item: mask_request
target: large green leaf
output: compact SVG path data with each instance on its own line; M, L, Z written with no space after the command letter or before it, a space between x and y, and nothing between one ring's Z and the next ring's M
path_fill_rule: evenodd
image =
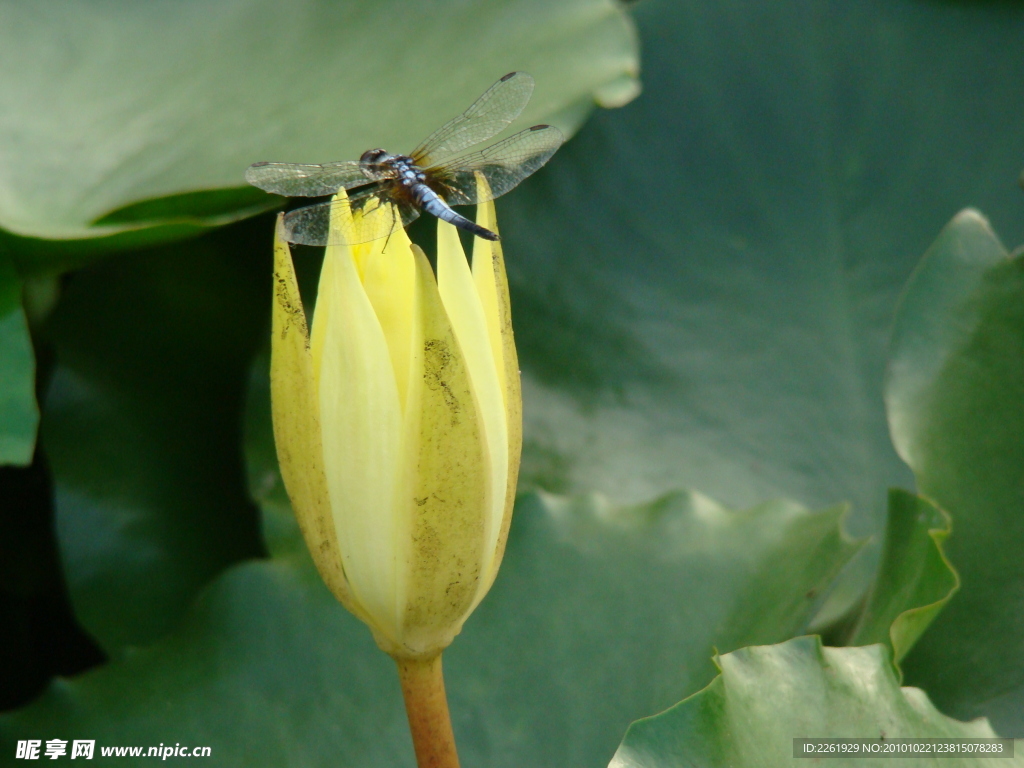
M810 3L805 0L697 2L652 1L635 6L644 49L644 94L626 108L596 115L580 134L500 208L527 405L524 480L549 488L602 490L620 499L644 500L673 487L693 487L734 506L783 495L814 507L845 499L853 503L852 531L881 534L887 487L913 485L890 443L882 396L886 347L896 299L912 268L945 219L968 203L982 205L1014 236L1024 236L1017 180L1024 142L1020 95L1024 57L992 55L1024 44L1024 9L994 4L973 7L903 0Z
M0 464L28 465L31 461L35 446L36 430L39 417L34 388L35 361L27 322L22 305L22 283L10 259L0 251Z
M823 648L817 638L803 636L777 646L747 648L717 658L722 673L707 688L660 715L632 724L609 768L666 768L687 765L739 768L770 765L854 764L858 766L889 766L890 759L858 757L849 761L830 759L805 761L793 759L793 738L991 738L996 736L986 721L962 723L943 716L920 689L900 687L884 645L857 648ZM931 754L920 759L901 758L899 766L982 766L996 763L975 756L937 760ZM998 760L998 765L1024 766L1024 756L1016 755L1012 761Z
M137 236L108 241L106 248L172 237L252 213L267 198L244 186L242 173L249 164L262 159L313 162L356 158L370 146L405 151L464 108L500 75L517 68L532 72L540 84L523 120L551 119L572 133L596 100L614 106L636 95L636 35L623 9L604 0L478 2L447 7L397 2L340 3L311 0L283 4L269 0L221 0L193 5L166 0L94 4L62 0L36 8L7 3L0 50L0 142L6 151L0 191L0 227L27 239L6 239L32 268L53 269L53 250L31 238L67 240L107 237L134 231ZM85 259L88 250L72 243L72 260Z
M534 495L520 499L504 565L496 585L445 657L456 732L466 765L605 765L628 722L672 703L713 678L712 650L782 639L802 630L841 566L857 547L840 533L841 507L815 513L781 501L743 512L732 512L696 494L673 494L647 506L617 507L595 497L564 498ZM248 451L254 492L265 501L269 541L277 556L270 562L239 565L213 581L180 629L148 648L75 680L57 683L39 702L2 723L5 740L31 738L40 733L88 734L100 743L159 743L170 730L181 743L209 744L223 765L275 764L387 766L411 762L411 753L394 670L389 660L374 647L368 631L334 601L315 574L281 494L266 417L265 368L260 367L252 400Z
M948 551L962 578L962 589L904 663L908 681L926 688L940 706L964 718L988 712L991 700L1024 687L1024 563L1019 554L1024 537L1024 256L1010 258L986 221L974 211L964 211L946 227L924 257L903 297L894 327L887 400L894 443L917 477L919 489L953 515L955 530Z
M71 276L47 332L56 352L56 365L45 404L43 440L55 480L57 527L66 579L80 621L111 654L125 644L145 643L173 626L200 586L226 565L261 551L254 514L246 495L240 452L242 413L249 358L264 337L269 262L253 259L254 244L230 228L213 237L148 252L136 252Z

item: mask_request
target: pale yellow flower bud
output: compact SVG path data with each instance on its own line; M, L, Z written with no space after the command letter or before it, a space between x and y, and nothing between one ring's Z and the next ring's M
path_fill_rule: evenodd
M385 240L354 246L328 246L322 269L312 331L309 335L288 246L279 233L276 239L271 381L274 432L282 475L310 552L327 586L350 611L369 625L380 648L397 658L430 658L447 646L493 583L503 554L513 504L521 446L521 391L510 317L508 291L500 244L475 238L472 271L452 225L438 221L437 280L425 256L400 229ZM496 231L492 202L479 207L481 225Z

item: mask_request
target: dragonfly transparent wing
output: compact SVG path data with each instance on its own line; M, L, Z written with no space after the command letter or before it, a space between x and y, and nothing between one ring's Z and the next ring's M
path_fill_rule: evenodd
M246 170L245 177L247 182L265 191L289 197L315 197L335 194L341 188L347 189L368 184L376 180L394 178L396 172L389 166L362 164L357 161L342 161L319 165L266 162L255 163Z
M488 139L502 131L519 115L530 99L534 88L534 80L528 73L512 72L503 77L482 95L462 114L447 123L432 134L410 154L415 163L421 167L435 165L470 147Z
M316 204L297 209L285 214L283 222L287 241L294 243L317 246L365 243L387 237L397 229L413 222L421 213L416 207L400 201L389 201L386 205L374 190L350 197Z
M494 199L508 192L546 163L565 140L558 128L546 125L538 125L520 132L481 151L460 157L439 166L427 169L428 176L435 182L435 187L449 205L475 204ZM478 189L476 174L481 174L486 179L490 193L482 196Z

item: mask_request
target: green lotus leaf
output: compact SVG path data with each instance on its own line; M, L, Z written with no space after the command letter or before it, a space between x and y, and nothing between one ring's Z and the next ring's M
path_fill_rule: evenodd
M886 399L894 443L916 476L919 490L951 514L955 530L947 550L961 577L961 590L903 663L907 681L926 688L938 705L962 718L988 713L993 700L1024 688L1024 635L1020 619L1024 606L1019 586L1024 580L1019 542L1024 540L1024 518L1021 513L1024 490L1024 351L1024 256L1008 254L982 215L968 209L954 218L931 246L906 289L895 321ZM1012 700L1001 704L1019 724L1020 709Z
M632 724L609 768L664 768L686 765L739 768L769 765L801 765L803 761L793 759L793 738L864 738L884 740L907 738L992 738L996 735L985 720L963 723L942 715L919 688L901 688L885 645L854 648L824 648L816 637L800 637L775 646L745 648L717 658L721 673L708 687L662 714ZM971 767L992 764L992 759L973 756L942 758L941 765ZM863 766L888 766L891 759L861 756L836 762ZM900 756L900 766L931 766L937 763L935 754L917 758ZM999 760L999 765L1024 765L1024 757L1016 756L1011 760ZM806 763L833 762L833 758L820 758Z
M32 461L39 417L34 388L35 360L27 322L22 303L22 283L9 257L0 252L0 464L26 465Z
M222 0L190 6L167 0L89 4L61 0L41 8L8 7L0 59L0 111L6 116L0 134L6 157L0 188L0 227L10 235L1 242L18 252L23 268L48 271L82 262L98 251L79 240L101 239L100 249L131 247L178 237L240 218L281 202L246 187L242 172L259 159L314 163L358 158L364 150L378 145L405 152L462 110L500 76L517 67L531 72L539 83L522 125L548 120L573 133L595 102L617 106L637 94L637 43L630 19L618 5L597 0L479 2L444 8L398 2L338 3L310 0L284 5L267 0Z
M813 9L792 0L753 5L739 0L703 4L653 1L634 6L643 46L644 95L623 109L597 114L546 168L500 205L527 408L523 482L561 492L599 490L622 500L642 501L676 487L695 488L733 507L746 507L766 498L789 497L813 508L848 500L851 533L882 538L888 487L913 487L913 478L892 447L882 396L887 347L897 299L916 263L951 213L969 204L983 207L1012 241L1024 240L1018 177L1024 155L1024 122L1019 113L1024 58L992 54L1018 49L1024 39L1024 8L1002 4L961 5L903 0L881 3L827 2ZM878 548L860 562L832 617L860 599L877 569Z
M951 521L948 515L926 499L901 490L892 490L889 497L889 516L879 572L848 639L843 644L864 645L880 642L889 644L895 662L901 660L957 591L960 580L944 554L944 544L951 532Z
M254 271L251 243L230 228L212 237L117 258L75 273L66 280L63 295L44 332L56 360L45 401L42 440L54 478L57 531L65 576L78 620L111 655L125 646L148 642L174 626L201 586L227 565L263 551L246 489L240 449L245 383L250 357L264 340L268 261Z

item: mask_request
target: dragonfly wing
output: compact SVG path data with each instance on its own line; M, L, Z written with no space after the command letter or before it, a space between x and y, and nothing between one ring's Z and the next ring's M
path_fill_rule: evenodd
M265 191L289 197L315 197L334 194L341 188L349 189L394 176L394 170L387 166L363 164L357 161L342 161L319 165L266 162L255 163L246 170L245 177L247 182Z
M555 126L538 125L520 132L481 151L452 160L442 165L427 169L428 177L436 182L437 190L449 205L475 204L492 200L510 191L522 181L543 166L564 142L564 137ZM477 174L481 174L487 182L490 194L481 194L477 182Z
M528 73L512 72L503 77L482 95L462 114L447 123L432 134L412 152L411 156L419 167L435 165L456 154L497 134L505 128L519 115L530 99L534 88L534 80Z
M284 215L284 228L289 242L313 246L359 244L387 237L400 227L407 226L419 216L420 212L416 207L402 202L391 201L387 205L373 191L352 197L319 203L294 210Z

